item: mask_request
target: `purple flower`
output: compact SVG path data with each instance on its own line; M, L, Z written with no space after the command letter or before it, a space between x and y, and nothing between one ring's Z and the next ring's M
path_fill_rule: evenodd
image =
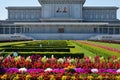
M18 68L9 68L7 71L7 73L18 73Z
M28 68L27 73L39 73L44 72L44 69L29 69Z
M6 73L7 72L7 68L1 68L0 71L0 73Z
M84 69L80 68L75 68L75 71L78 73L84 73L86 71Z
M97 72L102 73L106 72L106 69L98 69L100 70Z
M53 72L58 73L60 72L60 69L58 67L57 69L53 69Z
M53 69L53 72L58 73L64 73L65 71L66 70L62 69L56 68L58 69Z
M117 71L114 69L107 69L106 72L109 73L113 73Z

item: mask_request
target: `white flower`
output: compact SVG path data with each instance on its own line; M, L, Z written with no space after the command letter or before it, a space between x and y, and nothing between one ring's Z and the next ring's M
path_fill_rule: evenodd
M49 72L53 70L50 68L48 68L43 71L45 72Z
M59 63L63 63L64 61L64 59L60 58L57 60Z
M68 59L67 58L68 62L73 63L75 63L75 59Z
M96 73L98 73L98 69L91 69L91 72Z
M20 68L18 71L21 73L23 73L27 72L27 69L25 68Z
M119 69L115 72L120 73L120 69Z
M0 59L1 61L3 58L3 56L1 56Z

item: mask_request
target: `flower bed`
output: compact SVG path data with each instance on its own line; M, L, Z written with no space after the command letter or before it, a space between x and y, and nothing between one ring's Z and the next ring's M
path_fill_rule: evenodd
M50 58L44 57L46 56L42 57L39 55L33 55L26 58L21 56L15 57L13 57L9 56L3 59L3 57L0 57L0 62L1 66L0 73L1 71L0 78L0 79L5 80L5 79L10 80L82 80L80 79L87 80L106 80L110 79L115 80L119 80L120 78L120 58L116 58L115 56L106 58L101 57L97 56L93 59L89 58L91 57L86 57L82 59L78 58L73 58L69 57L65 58L58 58L58 59L53 56Z

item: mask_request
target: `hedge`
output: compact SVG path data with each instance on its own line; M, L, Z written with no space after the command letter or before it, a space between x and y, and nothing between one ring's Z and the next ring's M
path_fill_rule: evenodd
M84 57L84 53L76 53L62 52L53 52L55 53L51 52L44 52L40 53L32 52L19 52L18 55L28 57L26 56L35 55L39 55L43 57L43 56L50 57L53 55L55 55L53 56L57 58L66 57L73 57L71 58L75 57L74 58L80 57L78 58L83 58ZM5 52L1 55L4 56L7 54L10 54L12 57L13 53L11 52Z
M22 52L70 52L70 49L68 48L5 48L5 52L15 52L13 51Z
M75 46L66 46L62 47L56 46L42 46L44 47L36 46L4 46L1 48L75 48Z

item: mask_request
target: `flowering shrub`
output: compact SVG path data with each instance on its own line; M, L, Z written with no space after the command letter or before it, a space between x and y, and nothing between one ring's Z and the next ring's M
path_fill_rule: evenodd
M1 67L0 72L2 72L1 76L0 74L0 79L4 80L8 79L7 80L11 79L9 80L81 80L81 79L85 80L85 79L90 80L94 80L95 79L100 80L104 79L103 80L113 79L111 80L119 80L120 78L120 58L113 57L105 58L97 56L93 59L86 57L82 59L76 58L69 58L71 57L65 58L60 58L58 59L53 57L53 55L51 58L43 57L39 56L41 55L32 55L34 56L22 57L23 56L13 57L9 56L4 59L1 60Z

